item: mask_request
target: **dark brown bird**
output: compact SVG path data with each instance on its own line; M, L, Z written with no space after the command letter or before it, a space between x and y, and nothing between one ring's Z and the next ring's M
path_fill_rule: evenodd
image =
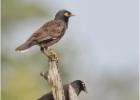
M50 21L46 23L35 32L33 34L26 42L17 48L16 47L16 51L22 51L31 47L35 45L39 45L39 46L47 48L52 45L59 41L61 39L65 32L68 27L69 18L74 15L70 12L66 10L60 10L55 16L54 20Z
M77 81L72 81L74 82L70 83L71 85L74 89L78 97L78 95L79 95L81 91L83 91L87 92L86 88L85 83L80 80L75 80ZM50 93L46 94L38 99L39 100L54 100L52 93L53 92L48 92ZM68 88L69 90L68 86L69 88L69 84L65 84L67 85L64 85L64 90L65 100L70 100L69 97Z

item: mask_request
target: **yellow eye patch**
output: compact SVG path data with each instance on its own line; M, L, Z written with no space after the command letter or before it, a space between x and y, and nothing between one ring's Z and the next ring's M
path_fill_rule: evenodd
M64 16L69 17L70 15L67 11L66 13L65 11Z

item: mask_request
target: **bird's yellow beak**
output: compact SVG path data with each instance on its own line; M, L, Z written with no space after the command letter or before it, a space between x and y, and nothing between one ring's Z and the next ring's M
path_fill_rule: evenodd
M86 88L85 92L88 93L88 92Z
M71 13L71 14L67 12L66 13L65 11L64 16L68 17L75 16L75 15Z

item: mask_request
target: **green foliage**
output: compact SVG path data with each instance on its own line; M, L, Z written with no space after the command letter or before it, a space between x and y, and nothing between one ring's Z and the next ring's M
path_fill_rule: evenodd
M25 57L21 56L19 57L17 56L18 54L14 52L12 51L14 50L9 49L8 45L3 44L2 47L2 92L1 90L2 96L2 100L35 100L42 95L47 92L47 82L43 80L39 74L39 73L44 70L39 70L41 66L46 66L46 62L45 65L39 62L38 59L42 60L40 58L40 57L43 59L40 55L39 57L37 52L36 55L30 55ZM10 31L8 29L12 26L18 24L18 22L23 22L21 21L27 20L33 18L37 18L43 16L48 16L49 12L50 11L44 10L36 4L34 3L29 3L25 1L19 0L2 0L2 38L3 38L9 41L14 38L9 37L10 34L6 34L5 30L6 31ZM33 62L36 62L34 65ZM16 35L14 34L12 34L12 35Z
M37 17L43 15L45 15L46 12L48 14L49 11L46 11L45 9L45 11L35 4L28 3L24 1L24 2L20 0L2 0L2 22L3 28L6 24L7 25L12 22L18 21L22 19L22 20L33 17Z

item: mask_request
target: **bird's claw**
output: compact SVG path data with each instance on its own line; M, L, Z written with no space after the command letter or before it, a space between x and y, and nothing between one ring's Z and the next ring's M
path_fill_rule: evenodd
M47 55L50 60L55 61L58 63L58 57L56 53L54 52L52 48L48 48L47 51Z

